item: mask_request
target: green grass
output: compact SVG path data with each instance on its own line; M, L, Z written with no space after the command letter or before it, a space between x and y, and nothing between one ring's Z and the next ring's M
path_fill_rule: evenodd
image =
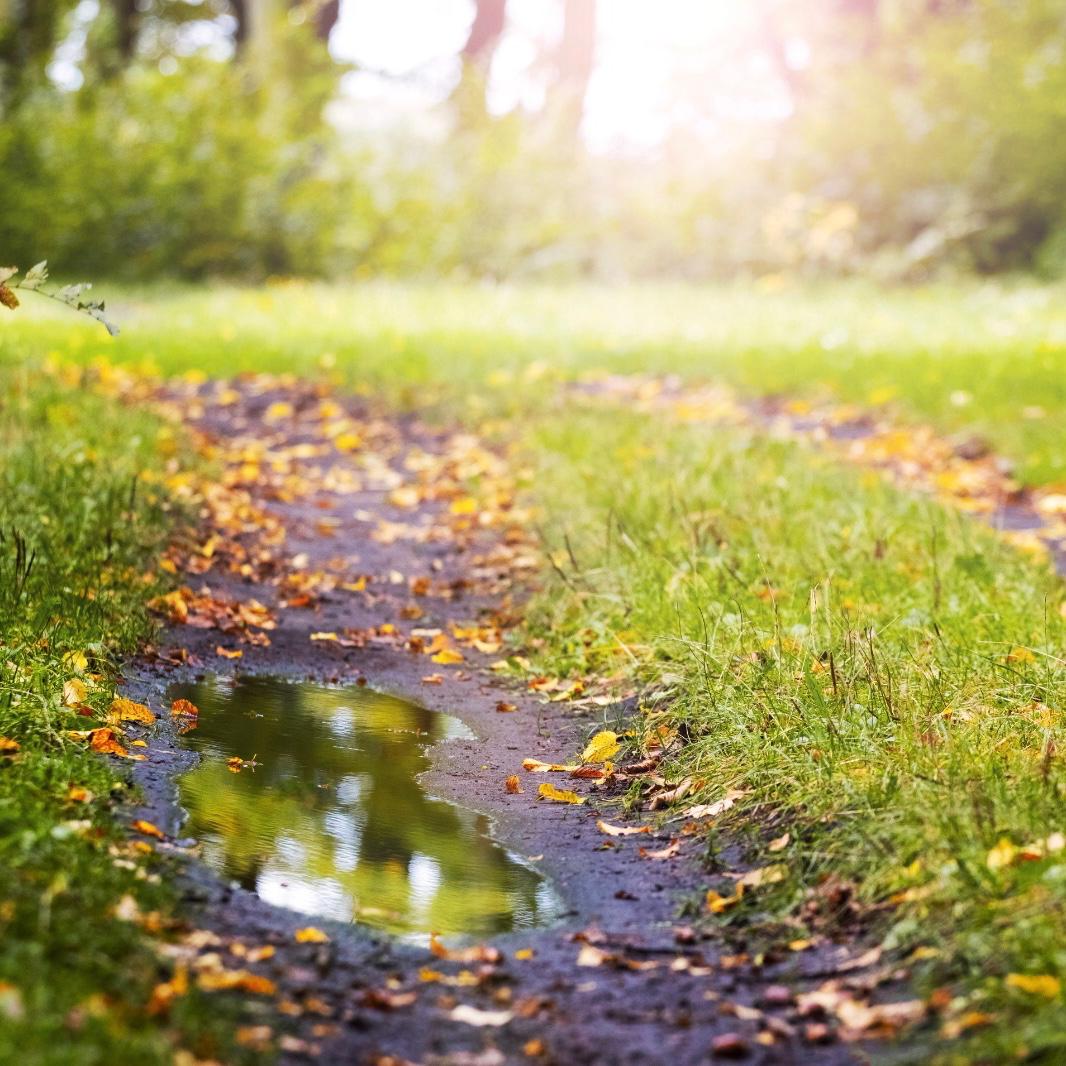
M946 431L983 432L1037 485L1066 480L1066 317L1057 287L966 285L886 291L858 284L764 293L748 288L519 288L279 285L261 291L165 289L119 292L113 310L125 333L114 343L91 325L29 308L0 322L0 354L11 364L51 352L82 364L99 356L157 367L167 373L267 370L334 375L340 386L373 389L395 402L487 422L519 444L552 547L569 538L577 563L565 582L551 574L529 617L544 671L618 673L637 679L651 696L649 720L688 735L670 771L694 776L710 799L729 786L750 789L729 832L749 832L753 861L788 861L790 879L725 915L728 922L781 923L826 872L855 882L864 903L903 897L880 932L897 949L934 948L916 967L920 988L951 987L954 1013L977 1009L997 1016L958 1060L1066 1056L1064 1002L1005 987L1007 973L1066 975L1066 852L993 871L987 856L1003 837L1020 847L1066 830L1060 757L1064 686L1062 584L1045 567L1014 552L981 526L832 462L815 451L738 432L675 426L619 412L560 410L555 382L590 369L675 372L695 380L724 379L747 391L879 401L890 391L902 418L929 418ZM26 416L9 413L6 450L40 464L27 479L52 500L105 499L129 428L68 395L58 405L34 394ZM64 647L106 641L115 654L140 632L99 616L94 628L50 643L47 699L54 701ZM90 424L113 434L96 442L97 473L64 480L63 465L37 458L89 432ZM764 855L760 824L742 817L756 803L785 820L795 840L785 852ZM145 592L133 579L114 583L122 616L137 620ZM11 495L21 526L40 538L42 506ZM21 704L0 730L38 729ZM37 578L50 589L80 585L44 568ZM47 882L46 873L24 893L29 907ZM28 952L36 934L29 924L20 934ZM95 581L90 555L79 582ZM28 879L38 858L21 859ZM9 617L22 624L25 601Z
M688 802L714 801L730 788L750 790L723 832L747 834L753 865L787 862L791 876L778 890L754 894L721 921L775 923L798 908L827 874L854 882L865 905L910 892L888 916L874 917L873 929L904 956L920 946L938 953L915 966L920 989L948 986L957 998L951 1012L986 1011L999 1019L957 1061L1002 1061L1019 1054L1066 1057L1066 1005L1004 987L1007 973L1066 976L1066 851L993 871L988 853L1004 838L1022 847L1066 827L1066 775L1052 743L1061 747L1066 681L1062 584L1045 568L1012 551L984 528L805 449L739 433L665 427L638 416L570 413L538 430L536 492L553 513L547 529L573 550L556 556L566 573L538 599L529 624L549 648L546 668L601 675L625 668L643 681L648 728L661 725L688 738L669 761L669 780L692 776L700 786ZM816 930L801 921L780 927L779 943ZM794 842L783 852L768 852L767 841L788 828ZM757 805L763 814L753 822L744 816ZM713 855L720 829L707 842Z
M209 291L181 287L115 291L100 285L125 332L112 343L97 326L38 301L0 324L0 352L55 350L81 358L97 353L135 362L150 361L167 373L208 366L213 374L255 369L312 373L331 366L344 382L367 384L408 402L423 402L443 389L494 409L528 402L530 367L540 384L592 368L678 373L694 380L725 380L751 393L826 395L863 403L891 399L903 418L930 419L946 431L981 433L1017 464L1021 478L1035 484L1066 483L1066 450L1062 446L1066 401L1066 287L1019 283L964 282L908 289L854 282L769 290L751 286L547 287L364 284L345 286L281 284L254 290L220 286Z
M131 896L142 913L171 909L174 895L158 859L129 850L126 835L115 824L114 811L129 793L128 774L66 735L99 724L63 705L64 682L79 678L87 687L87 703L99 714L109 706L122 662L152 630L144 603L152 591L153 559L172 518L144 484L134 491L135 479L159 466L156 423L148 415L122 408L83 389L8 364L0 374L0 735L19 744L17 753L0 757L0 1061L71 1066L118 1062L171 1063L177 1037L208 1056L228 1047L226 1012L195 993L168 1024L145 1015L150 989L167 974L138 924L115 915L123 898ZM90 790L89 803L68 798L72 787Z

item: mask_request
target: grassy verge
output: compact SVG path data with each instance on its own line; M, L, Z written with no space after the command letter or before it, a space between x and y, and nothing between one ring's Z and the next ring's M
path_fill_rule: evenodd
M828 394L859 403L893 403L902 418L930 419L947 432L981 433L1016 463L1023 479L1036 484L1066 483L1066 450L1061 445L1066 413L1066 307L1061 286L964 282L906 289L859 283L796 286L777 280L757 286L494 286L368 284L332 286L285 283L258 289L158 288L107 292L125 331L115 342L71 315L37 306L16 321L0 324L0 352L24 346L83 359L99 354L131 362L151 361L167 374L208 366L218 373L268 369L306 374L330 367L347 384L369 385L405 402L422 404L443 397L468 402L475 411L522 411L556 377L598 368L621 372L670 372L699 380L721 379L751 393L785 392L808 398Z
M168 373L267 370L335 374L341 384L378 389L395 401L486 418L521 443L538 472L530 489L549 515L549 536L568 535L578 565L543 596L530 621L548 673L629 673L658 695L650 723L686 737L669 772L693 777L709 800L731 787L748 790L728 831L744 831L744 812L764 803L787 819L791 840L783 851L768 853L757 820L750 830L754 860L788 864L788 878L723 912L721 922L787 921L789 938L825 919L817 887L830 872L865 905L893 901L883 931L889 945L911 953L924 990L949 988L946 1021L973 1023L960 1059L1066 1055L1062 980L1066 973L1066 858L1059 745L1064 681L1062 584L1039 564L1016 554L980 527L804 449L746 435L664 425L617 412L557 412L553 381L594 368L722 377L752 391L833 392L862 402L893 396L906 414L931 418L946 429L984 432L1039 484L1066 477L1066 322L1051 288L960 286L885 294L861 285L809 291L401 288L381 286L346 289L283 285L259 291L129 293L118 301L125 332L116 344L64 318L23 319L0 335L0 353L57 352L67 358L147 361ZM92 479L64 480L50 461L28 480L54 499L103 499L123 467L108 467L130 425L85 408L69 394L49 416L56 402L34 395L6 439L14 470L80 438L87 424L115 431ZM53 664L38 690L54 709L65 651L107 640L112 651L131 645L143 591L130 581L116 583L116 613L39 650L29 635L20 644ZM23 524L42 537L41 507L12 494ZM86 588L100 579L89 552L79 577L43 588ZM22 746L75 757L49 730ZM47 872L25 891L27 909L47 897ZM0 731L36 727L22 708ZM28 924L19 935L29 952L39 934ZM29 879L40 859L20 859ZM23 599L11 618L32 617ZM81 509L48 521L65 526ZM91 846L77 834L64 847Z
M897 493L873 477L835 466L813 452L747 435L673 428L634 417L572 414L539 430L537 492L556 511L550 529L568 535L575 560L540 600L530 624L549 650L548 669L586 673L635 672L651 694L647 725L685 738L670 760L669 779L693 778L697 789L684 803L717 800L729 788L747 793L707 840L712 864L719 832L747 832L754 865L786 863L789 876L773 888L753 893L714 920L735 923L790 917L778 936L785 942L845 916L850 894L864 905L896 904L875 921L888 946L912 956L921 989L950 988L949 1021L968 1017L977 1047L959 1051L959 1061L1004 1061L1013 1056L1066 1054L1066 1014L1059 981L1066 976L1066 855L1063 769L1059 755L1066 689L1062 584L1043 567L1016 554L978 525ZM768 840L788 829L791 838L784 850L769 851ZM767 809L782 819L771 833L764 827ZM764 816L752 821L744 815L759 804Z
M31 1064L172 1063L177 1041L209 1055L226 1046L212 1007L195 994L168 1022L145 1011L153 987L165 973L145 931L164 919L173 899L153 850L132 845L114 822L114 809L128 794L128 776L120 765L88 750L86 743L67 734L97 726L114 693L120 663L151 631L145 603L152 590L153 559L169 517L136 479L159 466L158 427L148 415L121 408L80 388L10 364L0 370L0 784L0 1061ZM77 713L76 702L92 708L98 720Z

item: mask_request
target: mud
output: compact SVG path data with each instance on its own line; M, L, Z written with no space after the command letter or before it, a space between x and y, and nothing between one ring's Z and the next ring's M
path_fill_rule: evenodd
M399 513L385 485L365 485L341 495L324 488L286 500L268 486L248 488L256 505L280 519L287 533L282 556L312 570L346 558L353 574L371 575L370 594L331 589L306 606L281 608L280 568L253 567L251 575L221 564L184 580L236 601L256 600L277 611L268 647L240 641L241 658L229 660L215 649L236 646L234 634L192 625L171 625L154 653L129 670L123 692L163 712L136 777L144 802L129 816L146 818L165 830L183 894L184 915L208 950L271 944L276 954L248 967L278 982L278 997L247 1000L248 1024L270 1025L283 1062L364 1063L661 1063L682 1064L724 1061L830 1064L868 1060L869 1046L839 1041L833 1020L798 1011L794 997L834 976L845 982L882 984L878 995L892 1000L907 993L863 962L854 936L801 951L771 950L763 958L718 927L693 932L680 911L701 900L709 879L693 840L675 858L647 859L639 851L664 848L672 834L608 839L595 827L598 816L621 823L617 796L553 774L552 782L588 796L581 806L538 801L536 788L548 775L522 772L524 757L567 762L593 730L626 721L633 702L579 711L517 688L488 668L497 656L465 647L461 666L440 667L396 642L369 640L363 648L310 637L402 622L411 575L431 574L448 596L420 600L422 629L508 613L509 577L489 562L500 530L476 528L453 541L399 539L384 544L367 535L377 518L418 524L447 512L447 501L426 500ZM566 905L555 925L495 937L480 960L447 959L360 925L315 919L329 943L296 943L308 915L271 906L252 892L221 879L198 859L199 842L188 838L175 780L198 762L165 709L169 687L219 674L276 676L374 688L458 717L474 735L435 746L422 784L430 793L490 817L496 838L547 877ZM310 386L254 387L239 382L225 405L201 403L207 387L181 387L166 398L192 427L220 445L259 434L276 445L306 440L299 429L264 425L265 413L281 400L299 410L322 399ZM399 472L412 454L432 454L444 448L449 435L404 419L370 430L376 449ZM509 795L503 783L518 774L523 792ZM719 857L740 865L743 855L735 846ZM327 460L315 455L305 462L319 473ZM367 410L350 405L348 416L366 421ZM324 514L335 520L325 536L319 521ZM333 455L329 465L359 461ZM518 709L500 714L501 700Z

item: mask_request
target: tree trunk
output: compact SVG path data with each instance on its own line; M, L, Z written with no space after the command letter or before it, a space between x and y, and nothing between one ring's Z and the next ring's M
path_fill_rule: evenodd
M575 136L581 122L587 90L593 69L595 50L597 13L595 0L564 0L564 25L558 56L558 77L555 93L564 124Z

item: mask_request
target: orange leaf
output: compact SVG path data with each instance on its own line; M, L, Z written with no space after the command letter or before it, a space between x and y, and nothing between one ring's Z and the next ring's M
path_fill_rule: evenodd
M294 937L297 943L324 943L329 942L329 938L327 934L315 927L308 926L300 929L295 932Z
M186 699L175 699L171 705L171 714L175 717L199 717L199 708L190 701Z
M508 794L518 794L523 791L518 775L509 775L505 781L505 789Z
M135 831L143 835L150 836L161 840L165 839L165 835L158 827L151 823L142 819L136 819L131 824L131 828Z

